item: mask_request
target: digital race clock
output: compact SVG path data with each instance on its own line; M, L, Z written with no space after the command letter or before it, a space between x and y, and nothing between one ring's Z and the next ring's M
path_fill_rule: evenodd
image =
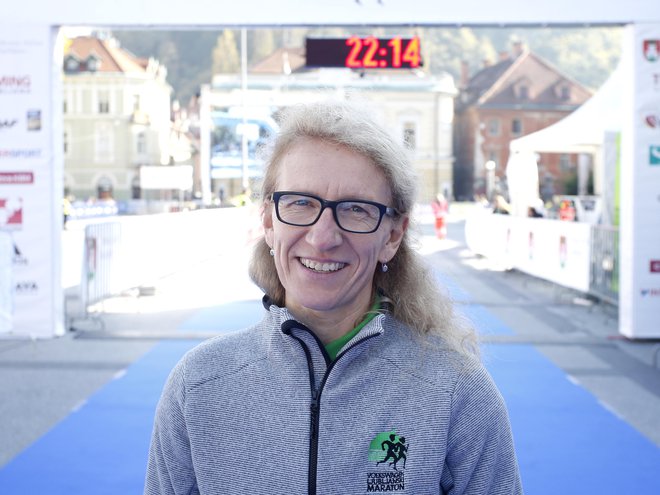
M386 38L352 36L348 38L306 38L306 67L344 67L356 69L389 69L416 68L422 65L419 37L405 38L400 37Z

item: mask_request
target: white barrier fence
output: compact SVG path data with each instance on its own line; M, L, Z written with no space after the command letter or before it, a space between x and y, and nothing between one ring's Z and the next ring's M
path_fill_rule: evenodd
M472 251L510 268L514 268L534 276L586 293L590 291L590 268L591 224L537 218L530 218L496 214L485 210L469 217L466 222L466 242Z
M85 225L84 236L77 235L69 246L69 255L79 258L66 260L63 272L63 284L69 285L69 298L73 294L80 299L82 310L86 314L90 306L104 299L136 287L151 286L160 278L187 268L206 259L246 249L260 233L258 214L252 207L242 208L208 209L185 212L153 215L118 217ZM80 268L79 272L71 274L77 264ZM82 249L74 243L84 242Z

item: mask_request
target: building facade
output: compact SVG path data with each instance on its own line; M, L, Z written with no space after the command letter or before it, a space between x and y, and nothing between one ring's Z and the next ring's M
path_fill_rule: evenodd
M591 92L540 57L523 48L520 43L516 43L511 54L502 54L498 62L486 66L471 77L464 71L456 107L454 142L456 161L454 172L456 197L465 199L480 195L500 193L506 194L505 172L509 156L509 144L511 140L544 128L560 120L577 108L591 96ZM572 180L576 179L577 156L573 154L542 154L539 158L539 180L541 196L546 200L554 194L564 193Z
M166 69L154 59L140 59L120 47L117 41L111 38L103 39L92 36L82 36L66 41L63 61L64 173L65 193L79 199L107 199L124 200L140 198L143 194L139 180L141 166L168 165L172 162L172 138L179 135L172 125L170 114L170 98L172 90L166 81Z
M278 109L297 103L331 97L338 98L357 97L365 100L377 110L376 118L407 148L420 179L420 201L429 202L439 191L451 196L453 157L452 142L454 102L457 92L451 75L430 76L418 70L409 69L360 71L340 68L307 68L301 49L281 49L250 69L248 73L246 95L242 93L240 76L236 75L216 75L207 93L211 108L222 109L245 107L247 112L264 111L276 117Z

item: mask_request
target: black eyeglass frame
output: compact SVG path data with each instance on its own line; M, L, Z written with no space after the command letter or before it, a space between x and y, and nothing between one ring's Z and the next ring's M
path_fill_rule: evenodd
M314 225L319 219L326 208L331 208L335 222L340 229L347 232L361 234L369 234L375 232L379 227L385 215L392 218L398 216L399 212L395 209L374 201L350 198L344 199L337 201L327 200L312 194L295 191L276 191L271 194L271 200L274 202L277 219L281 222L288 225L304 227ZM376 225L372 230L366 231L356 231L348 229L342 226L339 221L336 208L340 203L353 202L369 204L378 208L380 214ZM281 197L287 195L294 195L311 198L318 201L321 205L318 215L313 221L303 224L289 222L282 219L279 210L279 201Z

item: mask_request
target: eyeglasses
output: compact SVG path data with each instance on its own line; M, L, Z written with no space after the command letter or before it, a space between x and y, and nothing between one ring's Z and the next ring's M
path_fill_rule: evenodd
M394 209L373 201L347 199L340 201L332 201L308 194L290 191L279 191L272 194L272 199L275 204L275 209L278 220L286 224L296 226L311 226L317 222L325 208L331 208L336 223L342 230L353 233L362 233L366 234L374 232L378 229L384 215L395 217L399 213Z

